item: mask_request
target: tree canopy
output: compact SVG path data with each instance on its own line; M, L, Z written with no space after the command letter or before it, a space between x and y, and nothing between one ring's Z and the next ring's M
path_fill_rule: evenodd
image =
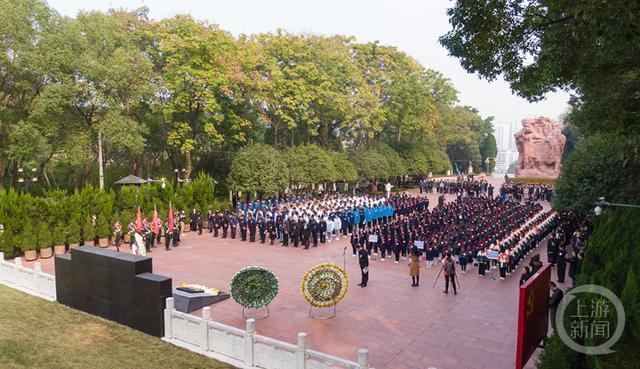
M41 0L1 0L0 32L3 36L0 53L0 176L2 185L16 186L24 176L19 168L36 168L36 175L44 180L30 189L79 188L87 184L112 186L113 180L130 173L147 178L173 178L176 171L183 178L193 178L193 173L205 171L221 182L220 188L254 188L255 181L232 172L232 163L245 147L266 143L283 152L290 181L311 184L339 179L370 178L387 178L420 173L424 169L408 171L396 148L403 145L435 147L429 151L421 151L421 160L432 161L451 144L459 141L477 151L492 130L490 119L483 119L475 109L458 105L456 89L444 75L421 65L416 59L392 46L376 42L360 43L351 36L294 34L281 30L269 33L234 36L214 24L183 15L157 20L149 19L147 9L80 12L74 18L61 16ZM381 155L375 168L351 167ZM268 190L281 187L277 180L267 186ZM367 153L363 158L350 157L354 152Z

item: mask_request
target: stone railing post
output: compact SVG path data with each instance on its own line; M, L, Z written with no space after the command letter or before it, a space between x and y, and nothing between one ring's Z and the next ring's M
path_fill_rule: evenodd
M254 367L254 346L255 324L255 319L251 318L246 320L245 346L245 363L247 366Z
M39 281L39 277L42 272L42 267L40 262L36 262L34 265L34 271L33 276L34 284L33 284L35 292L39 294L41 293L40 288Z
M366 349L359 349L358 354L358 361L359 369L369 369L369 363L368 350Z
M298 333L298 338L296 352L296 369L306 369L307 365L306 364L306 360L307 338L307 334L303 332Z
M7 279L9 278L5 276L4 277L4 272L3 274L4 268L0 268L0 281ZM4 258L4 253L2 252L0 252L0 266L4 263L5 263Z
M23 284L21 276L21 274L19 271L22 266L22 258L17 256L14 260L13 271L13 276L10 277L11 282L15 285L18 286L22 286Z
M172 324L174 305L174 298L169 296L166 300L166 307L164 311L164 337L168 339L173 339L173 329Z
M209 346L208 337L208 323L211 317L211 312L210 307L204 307L202 310L202 319L200 327L201 331L200 332L200 348L205 351L207 351Z

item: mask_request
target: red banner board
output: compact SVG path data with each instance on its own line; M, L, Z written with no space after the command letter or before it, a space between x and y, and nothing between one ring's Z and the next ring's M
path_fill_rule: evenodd
M549 320L549 301L551 270L551 265L546 263L537 273L531 277L519 288L518 330L517 334L516 369L522 369L535 351L540 343L547 335Z

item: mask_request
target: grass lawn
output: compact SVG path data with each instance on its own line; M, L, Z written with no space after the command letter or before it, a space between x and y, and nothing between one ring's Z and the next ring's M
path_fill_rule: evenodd
M0 369L17 368L67 368L90 369L113 368L149 369L170 368L182 369L189 368L234 368L228 365L166 343L157 338L104 319L75 310L54 302L49 302L0 285Z

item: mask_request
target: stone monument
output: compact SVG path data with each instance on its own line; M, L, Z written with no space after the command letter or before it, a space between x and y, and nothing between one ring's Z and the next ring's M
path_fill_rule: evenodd
M523 119L522 124L523 128L515 135L516 144L519 155L516 164L516 177L543 178L557 178L560 172L561 160L566 138L562 133L562 125L558 122L546 117L540 117L529 119Z

